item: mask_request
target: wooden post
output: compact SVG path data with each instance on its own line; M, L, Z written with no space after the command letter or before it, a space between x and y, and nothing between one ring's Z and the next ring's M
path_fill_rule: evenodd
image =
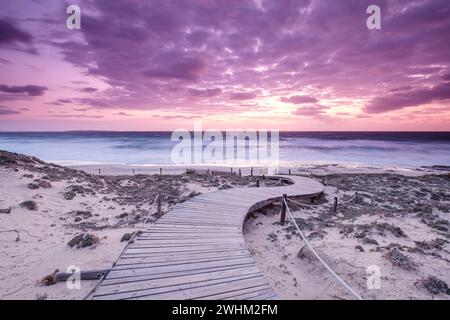
M133 176L135 173L135 169L132 169Z
M253 168L252 166L250 175L253 176Z
M256 187L260 187L260 183L258 179L256 182Z
M280 224L283 225L285 224L286 214L286 210L287 194L283 194L282 201L281 213L280 218Z
M162 213L162 195L160 194L158 195L157 206L157 216L160 217Z
M338 198L336 197L334 197L334 204L333 211L336 212L337 212L338 202Z
M162 175L162 168L160 168L160 175Z
M291 169L288 170L289 175L291 175Z
M232 176L233 173L233 168L230 168L230 172Z
M242 175L240 167L239 170L239 177L243 176Z
M285 180L281 179L281 186L284 186L284 181Z
M99 176L101 173L101 169L99 167L98 172Z
M265 175L263 173L262 178L265 179Z

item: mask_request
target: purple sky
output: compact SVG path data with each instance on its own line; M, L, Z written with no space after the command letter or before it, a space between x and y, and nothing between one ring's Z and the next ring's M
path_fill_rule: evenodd
M450 0L345 1L323 0L173 0L144 1L92 0L66 2L53 0L1 0L0 5L0 130L58 130L81 129L114 130L170 130L182 127L191 128L194 120L202 118L204 128L277 128L283 130L450 130ZM366 26L366 8L372 4L380 5L382 13L382 30L368 30ZM70 3L81 6L81 30L67 30L65 10Z

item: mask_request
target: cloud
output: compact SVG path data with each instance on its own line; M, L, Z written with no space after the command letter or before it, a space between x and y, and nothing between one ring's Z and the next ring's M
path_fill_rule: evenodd
M319 101L316 98L308 96L292 96L290 97L283 97L280 99L282 102L296 104L315 103Z
M154 118L158 118L167 120L178 119L183 119L188 120L198 118L201 116L199 115L155 115Z
M198 80L202 72L206 66L205 62L199 58L192 58L188 57L174 63L172 63L166 66L159 66L155 68L143 71L143 75L150 78L169 79L177 79L182 80L193 81Z
M16 94L26 94L29 96L42 96L47 89L47 87L34 85L18 86L17 86L0 85L0 91L2 92Z
M190 95L196 97L200 97L205 98L214 97L221 94L222 90L220 88L206 89L195 89L189 88L188 91Z
M117 112L119 113L114 113L114 115L121 116L128 116L126 117L131 116L133 116L131 114L123 112Z
M28 44L32 42L33 38L32 35L19 29L12 21L5 19L0 19L0 45L4 44L8 44L16 42L20 42Z
M298 116L317 117L323 117L326 115L324 111L326 110L326 108L322 106L318 105L313 105L309 106L306 106L299 108L293 112L293 114Z
M16 110L14 110L4 106L0 106L0 116L3 115L10 115L19 114L22 113Z
M83 87L85 88L81 88L80 91L88 93L90 93L98 91L98 89L93 87Z
M267 0L213 1L172 0L162 1L133 0L133 6L127 1L79 0L83 12L81 32L72 32L48 22L31 21L21 20L23 30L34 30L32 39L15 34L15 40L6 40L5 45L39 45L61 54L65 61L80 69L86 77L76 83L78 90L87 94L97 92L90 99L68 97L81 107L103 109L154 110L199 113L210 114L238 112L244 109L241 102L255 98L264 92L261 101L266 97L282 97L281 101L298 106L303 114L321 113L310 105L319 103L318 98L329 101L369 101L372 97L389 98L392 106L411 103L395 95L440 86L441 76L450 70L449 18L450 4L449 0L423 0L399 1L377 0L382 9L382 29L374 31L366 28L366 9L371 0L350 1L306 0L272 1ZM109 85L96 92L93 80L105 81ZM375 98L372 107L364 110L383 110ZM265 111L251 110L262 115ZM16 24L11 22L12 26L21 31ZM443 79L450 81L447 74Z
M105 116L99 115L93 115L75 114L54 114L56 115L51 115L51 117L62 118L102 118Z
M386 96L378 97L370 101L364 110L369 113L382 113L405 108L418 106L434 102L441 102L450 99L450 82L446 82L429 88L421 88L409 91Z
M7 64L11 64L11 61L8 60L0 57L0 63Z
M232 100L248 100L256 98L257 96L255 93L251 92L234 92L229 95L229 98Z

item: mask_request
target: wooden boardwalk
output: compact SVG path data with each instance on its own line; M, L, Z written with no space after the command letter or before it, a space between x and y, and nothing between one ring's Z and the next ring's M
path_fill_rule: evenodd
M280 199L284 193L290 196L314 196L323 192L323 185L309 178L284 175L284 179L291 180L295 184L278 187L244 188L227 189L198 196L177 205L155 223L148 226L121 255L106 277L93 293L93 299L275 299L276 295L265 279L247 248L242 232L244 219L249 212Z

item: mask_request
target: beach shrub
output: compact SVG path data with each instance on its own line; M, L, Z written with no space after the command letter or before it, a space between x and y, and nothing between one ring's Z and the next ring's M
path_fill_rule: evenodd
M20 207L25 208L32 211L36 211L38 208L37 203L31 200L27 200L19 204Z
M83 248L93 246L99 243L99 238L96 236L88 233L84 233L76 236L69 241L68 244L71 248L78 248L76 249Z

